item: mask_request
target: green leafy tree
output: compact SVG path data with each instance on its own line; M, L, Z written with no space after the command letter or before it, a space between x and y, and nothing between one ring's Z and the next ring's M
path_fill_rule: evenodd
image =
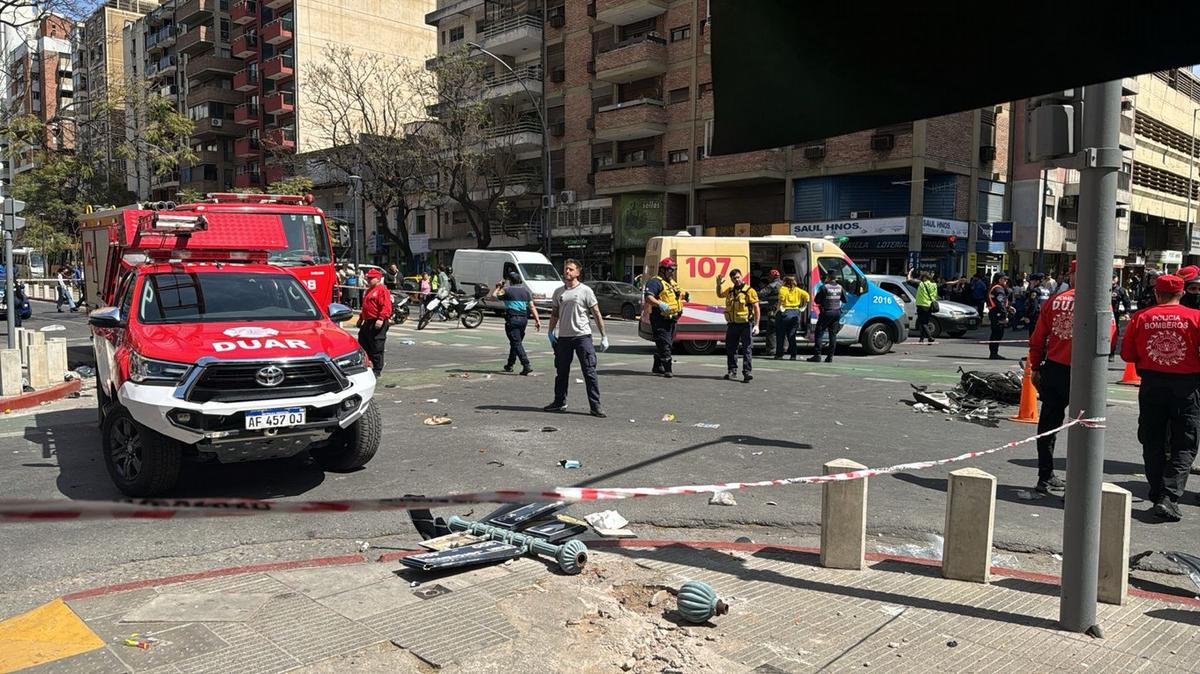
M189 189L183 189L178 192L176 196L176 202L180 204L196 203L204 200L205 195L197 190Z
M266 193L270 194L289 195L303 195L311 193L314 186L314 182L310 177L304 176L293 176L271 183L266 189Z

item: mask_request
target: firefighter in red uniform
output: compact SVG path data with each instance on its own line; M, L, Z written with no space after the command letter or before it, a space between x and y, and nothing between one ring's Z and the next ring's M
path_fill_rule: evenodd
M1029 363L1032 370L1032 380L1042 402L1037 432L1041 434L1062 425L1069 402L1075 298L1074 286L1076 263L1072 260L1068 276L1069 289L1052 297L1043 304L1034 330L1030 338ZM1057 435L1050 435L1037 439L1038 469L1037 491L1046 494L1065 489L1066 482L1053 473L1053 456ZM1111 324L1110 342L1116 338L1116 321Z
M374 374L379 378L383 369L385 344L389 320L393 311L391 294L383 283L383 272L374 267L366 275L369 289L362 301L362 307L357 325L359 326L358 341L371 361Z
M1181 517L1178 503L1184 492L1189 471L1196 454L1200 419L1200 312L1179 304L1184 290L1184 280L1174 274L1157 277L1154 288L1156 304L1134 314L1124 336L1121 351L1122 359L1135 365L1140 376L1138 434L1142 447L1152 513L1167 521L1179 521Z

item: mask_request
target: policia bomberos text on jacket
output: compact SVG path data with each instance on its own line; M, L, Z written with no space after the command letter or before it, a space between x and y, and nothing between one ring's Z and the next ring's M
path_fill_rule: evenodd
M1138 439L1142 443L1146 477L1149 484L1149 500L1154 504L1150 512L1167 521L1180 521L1181 515L1178 504L1184 493L1190 468L1195 457L1200 436L1200 312L1179 304L1185 288L1183 279L1174 275L1163 275L1156 278L1154 287L1156 304L1134 314L1126 330L1121 349L1122 360L1134 364L1142 380L1139 391Z

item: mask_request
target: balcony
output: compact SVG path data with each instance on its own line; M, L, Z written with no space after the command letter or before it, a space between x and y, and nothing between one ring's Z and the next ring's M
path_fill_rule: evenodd
M1136 143L1134 136L1134 118L1130 115L1126 115L1122 114L1120 119L1119 146L1122 151L1129 151L1135 149Z
M257 21L258 17L258 6L256 0L240 0L232 5L230 12L233 24L242 25L251 24Z
M286 150L295 150L295 133L294 129L288 128L275 128L267 131L264 141L265 145L270 148L276 148Z
M147 54L153 54L174 44L176 36L176 29L174 25L165 25L157 31L147 33L145 37L144 44Z
M242 188L253 187L262 185L261 174L256 171L252 171L242 172L240 169L234 180L235 187Z
M247 92L257 90L259 85L259 77L256 70L242 69L235 74L233 80L233 88L238 91L243 92Z
M663 38L651 33L615 44L608 50L598 55L596 62L596 79L613 83L627 83L664 74L667 69L667 43Z
M253 125L258 123L259 119L259 109L257 105L250 103L244 103L235 107L234 116L234 120L235 124Z
M188 108L205 103L215 102L227 105L239 105L246 99L242 93L215 85L207 85L191 88L188 92L186 100Z
M264 5L269 8L277 11L291 5L293 0L265 0Z
M187 0L179 5L176 14L176 21L180 23L192 23L196 21L210 17L218 8L219 4L218 0Z
M293 92L287 91L281 91L273 94L265 95L262 99L262 106L264 111L268 114L290 114L294 112L295 96Z
M662 162L653 160L638 160L600 167L595 178L597 194L610 194L633 191L661 191L665 185L665 168Z
M513 57L525 54L532 50L537 50L541 48L543 26L541 17L527 14L522 14L489 23L482 30L480 37L481 46L494 53Z
M215 165L225 162L228 158L221 151L211 150L195 151L197 159L191 164L192 166Z
M293 22L291 18L280 18L266 24L261 28L260 33L263 41L269 44L278 45L291 41L293 37Z
M167 173L154 175L151 179L151 185L155 188L161 188L178 187L180 183L180 173L177 171L172 171Z
M501 149L509 152L518 153L534 151L539 151L542 146L542 128L540 122L535 119L528 119L490 129L484 144L486 149Z
M232 120L228 120L218 117L204 118L196 120L193 132L193 136L229 135L239 135L243 132L241 127L233 124Z
M249 137L237 139L234 146L234 154L238 159L242 159L258 157L261 151L261 144L257 138Z
M176 72L178 64L178 60L177 56L172 54L164 57L148 65L146 72L147 76L154 77L168 75L172 75Z
M699 168L700 182L709 185L727 185L748 184L776 180L783 180L786 172L786 154L779 150L765 150L760 151L708 157L700 161Z
M193 55L212 50L214 46L214 33L208 26L202 25L198 25L179 35L177 42L177 51Z
M278 80L289 78L294 75L294 58L289 55L279 55L264 62L261 67L262 76L269 79Z
M488 176L485 181L487 191L481 190L472 191L469 196L475 200L483 200L488 198L490 192L498 191L503 187L503 197L508 198L529 194L540 194L544 188L544 184L541 172L536 170L513 171L502 177Z
M512 95L519 95L524 96L526 89L535 96L541 96L543 91L542 82L542 70L540 66L526 66L515 70L516 73L505 71L501 74L486 81L484 93L484 99L505 98Z
M667 126L667 114L664 102L656 99L644 98L601 107L596 114L595 133L597 140L606 141L622 141L657 136L665 133Z
M596 0L595 17L599 21L616 26L623 26L664 14L667 10L668 0Z
M231 46L231 51L233 56L239 58L246 58L256 55L258 48L258 37L253 33L245 33L233 39Z
M188 76L193 77L203 74L235 74L244 68L244 63L237 59L218 56L214 53L190 59L188 65Z

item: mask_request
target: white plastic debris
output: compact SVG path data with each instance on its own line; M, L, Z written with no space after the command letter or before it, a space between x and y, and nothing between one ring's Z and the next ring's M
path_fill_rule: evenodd
M928 413L932 411L929 405L925 403L917 403L912 405L912 409L916 412L921 413Z
M693 424L693 427L709 429L719 429L721 424L705 423L702 422L700 423Z
M440 399L436 398L431 398L424 401L427 403L438 403Z
M584 519L593 527L599 529L620 529L628 525L628 521L615 510L607 510L599 512L593 513L584 516Z
M40 329L41 332L50 332L65 331L66 329L64 325L57 324L48 325L41 328Z
M730 492L720 491L713 493L708 503L711 505L717 505L734 506L738 505Z

